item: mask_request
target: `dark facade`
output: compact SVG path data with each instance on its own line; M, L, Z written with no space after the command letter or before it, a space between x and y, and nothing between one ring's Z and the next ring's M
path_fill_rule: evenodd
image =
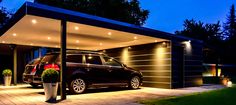
M172 44L172 87L174 88L185 87L194 86L198 86L203 84L202 78L203 66L202 67L203 60L202 50L203 48L202 43L201 43L194 41L189 42L187 41L183 42L173 41Z
M124 48L120 48L105 50L106 54L115 58L121 61L131 67L138 69L142 72L144 77L143 84L145 86L163 88L178 88L192 86L198 86L202 85L202 70L203 72L202 63L202 47L201 43L197 42L186 42L186 43L181 41L173 40L173 42L166 42L146 44L144 45L132 46Z

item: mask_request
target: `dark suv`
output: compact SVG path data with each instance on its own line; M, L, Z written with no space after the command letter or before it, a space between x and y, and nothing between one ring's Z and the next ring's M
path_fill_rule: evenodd
M127 86L132 89L138 89L142 82L142 76L141 72L138 71L128 67L124 64L121 63L115 59L108 56L104 54L95 52L75 51L68 51L67 54L66 58L67 62L66 63L67 67L66 74L66 80L70 92L75 93L83 93L87 88L94 87L98 87L121 86ZM60 71L60 65L59 67L60 61L60 53L58 52L53 52L55 53L50 53L46 55L41 59L36 61L39 61L39 63L32 63L35 65L29 64L27 65L25 71L23 75L23 81L27 83L29 83L33 86L35 86L39 84L42 84L41 79L41 75L44 70L48 68L53 68L56 70Z

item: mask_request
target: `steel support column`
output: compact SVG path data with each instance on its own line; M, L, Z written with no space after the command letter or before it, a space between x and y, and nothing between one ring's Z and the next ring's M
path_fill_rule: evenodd
M14 85L17 85L17 49L18 48L14 47L13 54L13 62L14 60L13 65L14 65L13 70L13 79Z
M65 100L66 98L66 83L65 79L66 75L65 77L66 65L66 46L67 40L66 42L67 38L67 34L66 36L67 31L66 33L67 27L67 22L65 20L61 20L61 40L60 44L61 44L60 52L61 56L60 54L61 63L60 68L61 66L60 74L60 78L61 82L60 86L61 100Z
M14 85L17 85L17 46L13 44L9 44L9 47L13 53L13 66L12 79L13 77L12 82Z

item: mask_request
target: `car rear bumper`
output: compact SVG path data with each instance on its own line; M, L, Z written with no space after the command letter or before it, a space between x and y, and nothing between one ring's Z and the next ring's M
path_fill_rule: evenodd
M41 78L40 77L28 74L23 74L23 82L28 83L42 84Z

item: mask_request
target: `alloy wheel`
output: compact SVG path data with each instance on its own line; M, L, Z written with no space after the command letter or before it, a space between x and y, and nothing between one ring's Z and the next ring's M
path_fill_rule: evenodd
M140 84L140 80L138 76L136 76L132 78L130 82L131 88L135 89L139 88Z
M75 79L72 84L73 89L75 93L83 93L84 92L86 88L86 84L84 80L79 78L80 79Z

